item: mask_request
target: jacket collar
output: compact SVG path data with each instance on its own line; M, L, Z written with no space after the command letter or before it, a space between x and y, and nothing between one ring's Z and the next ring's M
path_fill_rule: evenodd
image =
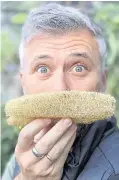
M71 150L69 153L65 163L62 178L62 180L68 179L69 180L75 180L77 177L81 172L85 166L93 152L98 145L101 141L112 133L114 132L115 128L117 128L116 123L116 119L114 116L110 118L103 120L99 120L89 125L78 124L77 132L76 137Z

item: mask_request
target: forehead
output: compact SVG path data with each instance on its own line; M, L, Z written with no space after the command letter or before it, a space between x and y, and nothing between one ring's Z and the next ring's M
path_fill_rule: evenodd
M84 30L77 31L68 33L67 34L59 35L50 34L50 35L46 33L42 33L38 35L36 35L32 38L31 39L25 46L25 48L42 48L46 46L47 47L53 49L51 48L58 49L64 49L83 44L85 44L85 46L89 47L89 46L93 48L98 50L99 49L97 41L95 37L92 33L87 30L84 29Z
M66 61L68 62L69 58L71 59L73 58L74 60L74 55L72 58L71 54L85 54L88 60L92 61L94 65L95 64L100 63L100 57L98 45L97 41L95 37L90 31L86 30L81 30L76 32L72 32L62 35L56 35L52 34L52 35L44 33L40 34L37 35L32 38L31 39L26 45L25 43L24 54L24 60L23 62L28 65L28 64L32 64L36 58L37 57L49 57L54 60L63 63ZM79 57L78 55L77 58Z

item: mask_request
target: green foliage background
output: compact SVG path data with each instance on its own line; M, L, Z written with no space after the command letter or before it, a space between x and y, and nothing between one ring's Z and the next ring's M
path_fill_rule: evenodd
M90 1L88 2L84 1L80 2L76 1L62 1L59 3L66 5L73 6L82 10L82 12L87 13L94 18L97 23L104 28L105 32L105 36L107 40L108 44L108 48L109 52L107 60L108 68L109 72L108 73L107 90L106 91L111 94L115 97L117 101L116 116L119 122L119 2L94 2ZM2 44L1 51L1 73L7 76L11 76L11 71L9 71L8 65L17 65L14 67L17 67L19 63L18 52L18 47L20 40L20 33L22 25L26 18L29 11L33 8L40 7L41 5L50 2L30 1L16 1L12 2L6 1L8 2L2 2L2 25L1 40ZM7 162L14 150L17 139L18 134L18 130L14 128L7 125L5 116L4 112L4 108L5 102L1 104L2 133L2 146L1 150L2 156L2 173L4 169ZM4 81L2 84L4 85Z

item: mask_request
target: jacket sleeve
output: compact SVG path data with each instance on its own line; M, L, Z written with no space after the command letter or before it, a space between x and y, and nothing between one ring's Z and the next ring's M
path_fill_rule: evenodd
M3 174L2 179L3 180L13 180L14 178L15 171L16 167L15 168L16 164L15 161L15 157L13 154L12 156L7 164L7 165Z
M115 175L113 175L108 178L108 180L119 180L119 174Z

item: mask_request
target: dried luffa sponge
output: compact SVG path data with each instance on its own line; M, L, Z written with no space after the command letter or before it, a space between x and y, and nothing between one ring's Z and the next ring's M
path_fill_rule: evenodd
M24 126L30 122L38 118L50 118L56 120L63 118L70 118L76 123L90 124L91 123L97 120L102 120L106 118L110 117L114 114L116 101L115 100L112 96L100 93L95 92L75 91L61 91L59 92L48 92L36 94L22 96L22 97L11 100L7 103L5 108L6 116L8 117L8 121L7 119L9 125L18 126Z

